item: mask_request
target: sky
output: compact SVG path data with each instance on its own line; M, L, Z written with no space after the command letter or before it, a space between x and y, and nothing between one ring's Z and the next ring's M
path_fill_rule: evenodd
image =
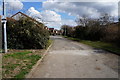
M45 22L43 23L50 28L60 29L61 26L64 25L76 26L77 25L75 21L78 17L81 17L81 19L83 15L87 15L91 18L99 18L101 14L106 13L107 13L112 16L114 16L117 21L118 15L118 1L120 0L114 0L114 3L113 0L6 0L7 16L10 16L20 11L37 20L41 22ZM0 2L0 14L2 10L2 6ZM1 0L0 1L1 3Z

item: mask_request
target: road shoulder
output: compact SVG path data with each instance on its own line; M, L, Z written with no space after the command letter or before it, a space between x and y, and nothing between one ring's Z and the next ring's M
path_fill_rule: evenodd
M43 59L44 59L52 45L54 44L52 42L50 45L44 53L44 55L39 59L41 60L38 60L36 64L35 64L31 70L26 76L26 78L30 78L33 74L34 73L36 68L40 65Z

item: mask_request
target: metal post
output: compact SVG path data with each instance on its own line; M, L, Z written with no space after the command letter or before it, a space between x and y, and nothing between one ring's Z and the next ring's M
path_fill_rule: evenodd
M6 21L7 23L6 17L6 13L5 8L6 10L5 5L5 0L3 0L3 16L2 20L4 28L3 27L4 31L4 52L7 53L7 40L6 27Z
M66 35L66 25L65 27L65 37Z
M4 24L4 50L5 48L4 52L7 53L7 40L6 27L6 21Z

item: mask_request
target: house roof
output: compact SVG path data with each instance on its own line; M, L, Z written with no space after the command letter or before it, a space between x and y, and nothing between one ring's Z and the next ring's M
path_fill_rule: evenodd
M49 28L49 30L54 30L54 28Z
M40 26L38 25L43 23L39 22L36 20L23 13L22 12L18 12L12 16L10 17L12 18L18 14L20 13L21 14L25 16L33 21L37 23L37 24L35 25ZM42 27L45 28L45 27L46 26Z
M10 17L5 18L8 20L16 21L16 20ZM0 16L0 22L2 19L1 14Z
M7 16L7 20L17 21L15 19L8 17Z
M33 21L37 22L39 24L41 23L36 20L23 13L21 12L19 12L15 14L10 17L7 17L7 20L17 21L14 19L13 18L13 17L20 13L21 14L25 16ZM1 20L1 14L0 16L0 22Z
M36 20L23 13L21 12L19 12L10 17L12 18L18 14L20 13L21 14L34 21L38 23L39 24L42 22L39 22Z

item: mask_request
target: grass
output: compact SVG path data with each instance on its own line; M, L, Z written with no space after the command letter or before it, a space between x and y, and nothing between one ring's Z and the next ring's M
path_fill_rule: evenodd
M51 45L52 41L51 39L47 41L49 42L47 44L46 49Z
M3 63L2 68L3 76L2 74L3 78L25 78L25 76L30 70L35 63L36 65L36 62L42 57L40 55L36 54L35 54L31 51L23 51L19 52L5 54L3 56Z
M34 50L35 49L27 50L16 50L12 49L11 51L10 49L10 53L4 54L3 53L2 62L2 78L8 78L15 79L13 78L20 80L26 77L24 76L29 73L32 68L36 63L42 56L45 50L46 49L38 50L40 49ZM49 40L47 45L46 48L47 49L49 47L52 42L52 40Z
M80 39L69 37L65 36L63 37L74 41L82 41Z
M96 41L82 40L74 38L64 36L66 37L64 38L67 38L71 40L76 41L81 43L86 44L95 48L102 49L116 54L120 55L120 47L118 47L115 45L111 43L102 42L100 41Z
M2 49L0 49L0 53L2 53Z
M120 48L115 45L111 43L107 43L99 41L91 41L81 40L80 42L91 46L95 48L103 49L104 50L118 54L120 54Z

